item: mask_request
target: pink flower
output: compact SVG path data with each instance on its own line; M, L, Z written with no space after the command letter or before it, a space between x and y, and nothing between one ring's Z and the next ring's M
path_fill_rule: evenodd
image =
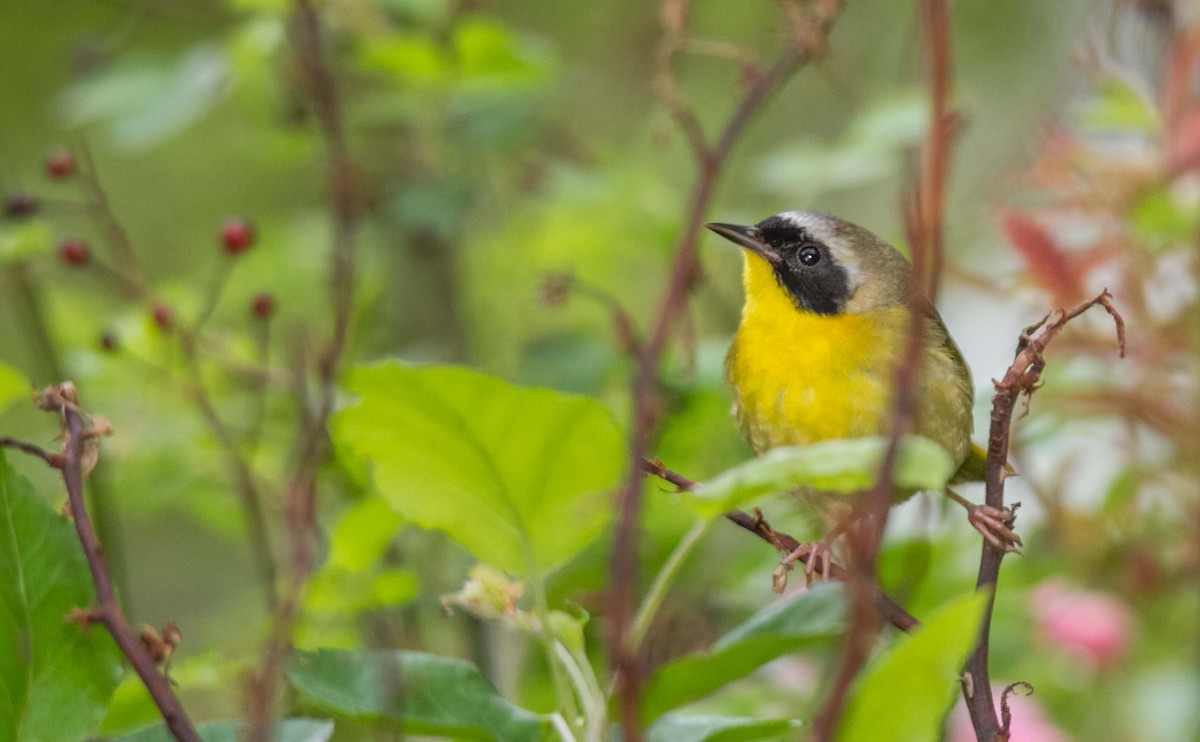
M1069 738L1046 717L1045 713L1035 699L1025 695L1023 689L1019 688L1009 695L1009 707L1012 714L1010 742L1070 742ZM976 737L965 705L960 698L949 718L946 742L976 742ZM993 696L999 719L999 704L1004 685L996 683L993 687Z
M1073 657L1093 671L1098 671L1113 665L1123 657L1128 647L1133 620L1131 612L1127 605L1104 593L1072 589L1060 581L1049 580L1031 590L1031 610L1037 624L1039 637L1045 643Z

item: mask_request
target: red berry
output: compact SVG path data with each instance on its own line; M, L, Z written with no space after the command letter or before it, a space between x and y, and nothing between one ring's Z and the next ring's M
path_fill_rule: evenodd
M86 242L79 239L72 238L63 241L60 246L60 251L62 259L67 265L75 267L81 267L87 264L90 258L90 249Z
M235 217L227 220L222 228L222 240L225 251L229 254L234 255L244 252L254 244L255 238L255 232L253 226L244 219Z
M65 148L58 148L51 152L47 157L45 163L48 175L52 178L59 179L63 179L69 177L74 174L76 167L75 161L70 151Z
M8 196L5 200L5 215L9 217L22 217L29 216L36 212L40 204L39 200L36 196L26 193L18 193Z
M162 303L154 305L152 312L153 319L157 326L162 330L167 331L172 328L174 321L174 313L171 307Z
M276 303L272 294L264 292L258 294L253 297L251 307L253 315L260 319L267 319L271 317L275 311L276 307Z

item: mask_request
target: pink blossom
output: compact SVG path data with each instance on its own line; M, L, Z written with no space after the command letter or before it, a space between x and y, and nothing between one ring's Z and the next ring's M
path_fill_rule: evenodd
M1036 622L1041 641L1073 657L1093 671L1101 670L1113 665L1123 657L1128 647L1133 620L1131 612L1127 605L1105 593L1072 589L1060 581L1052 580L1043 583L1030 592L1031 610Z
M1009 695L1009 707L1012 714L1010 742L1070 742L1070 738L1050 721L1041 707L1035 699L1025 695L1023 690L1018 689ZM960 698L949 719L946 742L976 742L976 737L966 707ZM1004 686L996 683L993 688L993 697L997 707L997 718L999 718L999 702Z

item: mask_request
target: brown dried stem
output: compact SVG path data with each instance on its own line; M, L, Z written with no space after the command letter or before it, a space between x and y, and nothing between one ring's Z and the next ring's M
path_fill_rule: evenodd
M1105 290L1091 300L1082 303L1070 311L1060 310L1058 317L1050 322L1050 315L1022 332L1014 360L1000 381L994 382L996 393L993 399L989 437L986 478L986 503L994 508L1004 509L1004 486L1013 415L1018 402L1023 395L1027 398L1036 389L1045 365L1044 350L1065 325L1094 306L1102 306L1115 322L1120 357L1125 355L1125 327L1123 318L1111 302L1112 296ZM977 582L977 586L991 588L980 631L980 640L966 667L967 679L964 683L964 695L977 738L981 742L992 742L1001 738L989 679L988 660L990 624L1001 562L1006 552L984 540Z
M276 566L259 487L249 463L228 426L219 415L203 382L200 364L199 345L205 341L200 330L215 309L233 264L225 255L207 292L204 307L193 326L177 326L171 331L177 336L185 369L189 378L191 395L208 427L222 449L240 499L252 556L268 608L276 603ZM136 254L127 233L112 208L85 139L78 142L80 168L79 174L87 199L86 204L105 233L114 263L112 267L98 259L92 260L92 270L122 290L128 297L152 307L156 300L141 272Z
M0 436L0 447L12 448L41 459L50 467L58 469L62 467L64 460L62 454L49 451L34 444L23 441L6 436Z
M773 529L760 510L756 508L753 515L737 509L723 514L727 520L757 536L785 555L795 552L802 544L793 537ZM876 586L874 593L874 604L881 617L902 631L910 632L921 624L918 620ZM664 480L684 491L692 489L696 483L692 480L665 467L661 461L645 459L643 463L642 471ZM830 575L835 579L846 581L850 573L838 565L830 564ZM810 554L801 554L797 560L807 564Z
M693 110L677 93L669 63L686 28L687 0L666 0L663 5L665 34L656 83L664 106L687 136L698 167L678 241L675 246L673 268L651 332L640 353L634 377L633 424L626 475L617 497L618 519L611 561L611 577L608 607L608 644L612 667L616 674L623 738L629 742L641 741L639 698L641 675L636 653L628 638L637 584L637 530L641 508L641 465L661 414L657 391L658 369L670 335L700 274L698 254L699 233L724 165L751 118L797 69L817 57L824 49L825 38L841 7L841 0L824 0L811 6L809 14L799 14L791 38L768 69L756 73L714 142L710 145Z
M929 308L934 306L942 263L944 203L949 160L956 127L956 115L950 110L951 66L949 10L944 0L920 0L919 8L929 56L931 124L922 153L917 182L910 194L906 210L906 224L913 261L908 290L909 325L904 351L894 376L894 397L888 446L876 486L858 500L856 521L849 534L851 580L847 583L850 600L850 624L842 657L831 691L814 721L814 741L828 742L834 739L851 686L867 660L880 625L873 602L876 562L890 508L900 439L913 428L916 413L917 391Z
M276 605L276 563L270 540L260 489L249 461L243 453L233 433L217 412L204 382L196 345L196 336L190 332L180 331L181 356L190 381L192 397L206 423L224 453L228 469L232 473L241 503L253 559L268 609Z
M114 586L103 555L103 550L89 516L84 497L84 448L86 433L82 415L73 398L73 389L65 386L49 388L42 398L43 408L59 413L62 421L64 440L61 469L68 496L72 517L91 572L97 598L97 606L82 613L88 621L103 623L144 684L173 736L181 742L200 742L200 737L165 676L159 673L154 659L125 618L116 597Z
M333 240L330 252L330 297L332 321L330 336L317 358L317 398L313 412L302 416L295 457L295 469L286 486L285 513L290 546L289 575L275 612L271 633L264 648L259 670L251 680L246 702L251 739L265 742L270 738L279 681L299 616L301 598L313 566L313 535L316 528L317 478L328 453L326 426L336 400L336 384L347 342L354 301L354 279L358 232L365 207L358 171L348 151L335 78L324 56L322 26L317 12L309 0L297 0L290 22L290 42L326 147L327 175L333 220Z

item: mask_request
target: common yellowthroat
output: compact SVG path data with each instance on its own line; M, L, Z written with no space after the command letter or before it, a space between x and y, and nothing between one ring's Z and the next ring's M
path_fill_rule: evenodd
M892 386L896 365L905 343L910 317L906 294L911 265L897 250L868 230L828 214L790 210L770 217L751 227L711 222L706 227L745 249L743 278L745 301L740 324L726 359L726 377L735 394L737 419L742 433L757 454L776 447L886 433L892 406ZM983 451L971 443L973 388L970 371L937 311L931 307L926 312L925 344L918 384L915 431L947 449L958 468L954 481L981 480L986 463ZM949 495L968 508L970 522L987 538L1002 549L1020 541L1010 529L1011 515L987 506L973 505L950 491ZM828 570L828 550L805 565L807 574L822 557ZM897 491L896 502L914 493Z

